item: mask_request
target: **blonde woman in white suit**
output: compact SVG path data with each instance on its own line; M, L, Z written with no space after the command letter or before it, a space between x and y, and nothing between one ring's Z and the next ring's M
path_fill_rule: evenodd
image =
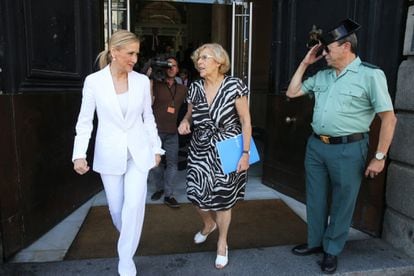
M86 158L86 153L93 126L94 113L97 113L98 122L93 163L93 170L100 174L104 187L112 220L120 234L117 246L119 258L118 271L120 275L136 275L136 269L133 258L139 243L144 217L148 171L159 164L160 156L164 152L161 148L161 142L158 136L151 105L150 82L146 76L133 71L133 67L137 61L140 43L138 39L134 34L124 30L114 32L108 43L108 49L98 55L101 70L86 77L84 84L82 102L77 123L72 160L74 164L74 170L81 175L87 172L89 168Z

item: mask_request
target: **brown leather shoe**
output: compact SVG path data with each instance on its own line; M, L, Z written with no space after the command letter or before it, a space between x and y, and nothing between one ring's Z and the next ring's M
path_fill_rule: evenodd
M322 247L318 247L308 248L308 244L306 242L305 244L301 244L296 246L292 249L292 253L299 256L304 256L319 253L323 252L323 248Z

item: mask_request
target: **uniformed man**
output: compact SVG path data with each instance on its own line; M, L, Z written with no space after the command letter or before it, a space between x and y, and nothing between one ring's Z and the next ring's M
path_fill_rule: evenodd
M360 60L356 53L357 39L355 32L360 27L358 23L348 19L343 21L323 38L320 43L311 48L296 70L287 91L287 96L293 98L312 93L315 99L315 103L312 123L313 133L308 140L305 159L308 235L306 243L293 247L292 252L297 255L306 255L323 252L321 268L324 273L335 273L337 266L337 257L343 249L347 238L362 177L374 177L383 170L387 153L393 136L396 120L383 71ZM368 137L369 127L376 113L381 118L381 127L375 156L365 168L368 145ZM308 66L324 57L329 67L302 82L303 76ZM329 189L332 191L331 206L327 206ZM316 55L323 49L322 54Z

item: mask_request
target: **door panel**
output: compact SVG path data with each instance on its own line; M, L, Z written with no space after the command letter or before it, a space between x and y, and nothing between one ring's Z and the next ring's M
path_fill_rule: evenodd
M265 157L263 169L263 182L275 187L280 191L301 201L305 201L305 194L304 165L303 160L307 139L311 131L310 126L310 120L312 113L313 99L308 97L303 97L292 99L286 98L284 94L276 94L269 97L268 106L268 114L272 114L267 119L267 131Z
M354 1L333 2L328 0L290 1L279 0L275 2L273 16L273 51L272 66L274 74L272 75L273 93L268 96L267 121L267 139L263 172L263 182L301 201L305 202L305 185L304 156L307 139L312 131L310 125L313 107L313 99L307 96L296 99L287 100L285 93L291 77L307 51L306 43L309 39L309 33L313 27L325 30L338 22L338 18L350 17L352 13L351 8ZM323 60L308 68L305 77L312 75L326 65ZM326 17L327 12L333 16Z
M104 32L105 42L107 42L109 37L117 30L122 29L131 30L131 19L130 15L131 15L130 9L131 3L130 5L131 0L104 0Z
M92 71L93 62L101 46L101 27L99 23L100 5L98 1L86 0L66 1L62 3L52 0L33 1L11 0L1 0L0 5L0 23L2 30L0 37L0 58L2 83L0 99L0 124L1 128L0 141L0 239L1 256L6 259L44 234L101 189L101 184L96 174L92 172L85 176L80 177L74 173L71 160L75 124L81 99L81 89L84 77Z
M237 3L233 2L232 7L232 34L231 63L231 75L236 76L242 79L250 90L251 66L251 51L252 43L251 39L252 33L252 15L253 3L246 3L248 2L241 3Z
M386 169L373 179L365 178L362 181L353 219L353 226L364 231L365 232L375 236L381 235L383 218L385 207L385 201ZM370 146L368 154L367 165L369 161L374 156L378 142L381 120L376 116L370 127L371 131L370 132L369 142Z

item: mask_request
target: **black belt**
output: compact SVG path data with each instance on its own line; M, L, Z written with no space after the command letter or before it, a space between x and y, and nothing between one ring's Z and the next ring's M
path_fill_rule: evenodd
M319 135L315 133L313 135L318 139L322 141L323 143L328 144L335 144L350 143L358 141L364 139L365 137L364 133L357 133L345 136L333 137L325 135Z

